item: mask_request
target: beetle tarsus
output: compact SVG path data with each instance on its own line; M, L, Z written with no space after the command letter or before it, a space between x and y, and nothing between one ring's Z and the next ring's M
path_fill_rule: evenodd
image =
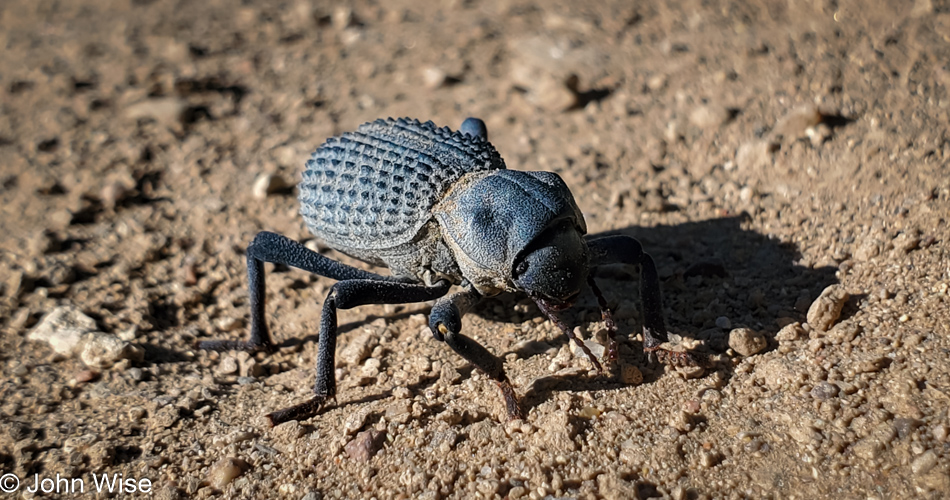
M554 323L558 326L570 341L580 348L588 358L595 369L602 374L606 374L603 366L585 343L575 335L573 331L544 300L536 300L536 303L541 311Z
M441 298L437 300L430 314L430 329L437 340L444 341L457 353L494 381L501 391L505 402L508 420L523 418L517 396L504 370L503 361L491 353L476 341L460 333L462 317L469 308L481 299L480 293L471 288L467 288L461 291Z
M317 414L322 408L327 398L322 396L316 396L303 403L287 408L275 411L266 415L272 427L294 420L305 420Z
M511 384L507 379L495 382L501 391L506 405L507 417L509 421L520 419L524 419L524 414L521 408L516 394Z
M217 340L210 340L206 341L197 341L196 348L202 350L206 350L222 352L227 351L242 351L252 353L260 352L273 353L277 351L277 346L269 343L263 344L257 344L247 341Z
M609 309L605 298L592 276L588 275L588 284L596 297L601 311L602 320L604 321L608 337L608 344L605 349L603 359L609 370L614 365L619 358L619 346L616 340L617 331L618 329Z

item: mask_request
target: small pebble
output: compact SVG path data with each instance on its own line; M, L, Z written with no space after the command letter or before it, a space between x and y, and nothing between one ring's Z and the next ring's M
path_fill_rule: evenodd
M221 358L215 370L215 374L219 376L224 376L233 374L237 372L239 368L237 360L232 356L228 355Z
M928 450L914 458L911 464L911 468L914 474L926 474L936 466L937 462L937 456L932 450Z
M364 409L363 410L357 409L357 410L350 412L345 419L343 425L343 431L345 435L352 435L357 433L365 424L370 412Z
M782 327L776 335L775 339L780 342L789 342L797 340L804 334L804 330L799 322L794 322Z
M832 285L824 289L821 294L812 304L807 313L807 319L808 323L812 328L822 332L828 331L834 323L840 316L841 311L846 302L850 299L849 293L840 285Z
M816 107L812 104L808 104L791 111L777 122L774 128L774 134L783 136L787 140L794 140L805 136L809 128L818 125L822 119L821 115Z
M939 442L947 441L950 430L946 424L940 424L935 426L932 432L935 440Z
M715 321L716 327L723 329L730 329L732 326L731 320L727 317L723 316L719 316Z
M631 365L624 365L621 369L620 377L623 384L632 386L639 385L643 380L643 376L638 367Z
M253 185L252 192L253 196L258 199L265 199L270 195L278 192L288 187L287 182L281 177L277 175L268 173L263 173L258 176Z
M242 327L243 323L241 319L231 316L223 316L225 317L218 318L215 323L219 331L224 332L229 332L234 331Z
M822 382L815 385L811 391L811 395L816 399L823 400L827 400L833 398L838 395L839 389L837 385L826 382Z
M595 407L589 406L582 409L578 412L578 416L585 419L592 419L597 417L601 415L602 411Z
M422 75L423 83L424 87L431 90L442 86L446 79L447 75L442 69L435 67L428 67L423 70Z
M366 462L376 454L382 447L385 442L385 431L379 431L373 428L360 433L352 440L345 445L345 449L348 457L355 462Z
M91 368L100 369L110 368L121 360L129 360L141 363L144 359L144 349L138 346L122 340L116 336L99 332L92 332L85 335L83 339L83 347L80 356L84 364Z
M738 328L732 330L729 334L728 346L743 356L750 356L761 352L767 345L767 341L762 333L746 328Z
M99 378L100 373L95 370L82 370L76 374L74 380L78 383L85 383L93 381Z
M210 486L218 490L222 491L236 478L250 468L246 462L240 459L232 457L224 457L215 463L209 470L207 482Z
M604 346L592 340L583 340L582 342L591 352L595 358L599 360L603 358L605 350ZM583 350L580 345L572 342L573 352L574 356L581 359L589 359L587 355Z
M108 210L112 210L128 196L129 190L123 182L113 181L103 186L100 192L100 197L103 207Z
M29 333L27 339L35 341L47 342L55 352L65 355L71 355L80 345L84 334L95 331L97 327L95 321L77 308L70 306L61 306L46 314L37 325Z
M374 331L364 330L361 334L351 339L343 348L337 358L341 364L352 366L358 365L371 354L373 350L379 343L379 334Z

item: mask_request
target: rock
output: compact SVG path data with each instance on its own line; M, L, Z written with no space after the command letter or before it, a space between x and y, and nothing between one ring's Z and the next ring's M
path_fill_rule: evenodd
M871 237L862 239L864 240L855 251L853 256L860 261L867 261L880 255L883 244L879 239Z
M372 350L378 345L379 339L379 334L373 331L364 330L360 335L350 340L340 352L338 358L342 364L352 366L358 365L371 354Z
M104 208L108 210L113 210L119 202L120 203L126 199L130 193L130 189L123 183L118 181L113 181L104 185L100 191L100 199Z
M343 30L355 24L356 21L351 8L347 6L340 5L335 8L331 16L331 20L333 27L339 30Z
M808 323L812 328L822 332L827 331L839 317L844 304L849 300L850 296L843 286L839 285L832 285L824 289L821 294L812 304L807 313L807 319Z
M262 376L264 373L264 366L256 361L254 358L247 358L247 359L239 362L239 377L250 377L254 378Z
M620 376L622 383L626 385L639 385L643 380L642 372L636 366L630 365L624 365L621 369Z
M741 144L736 153L736 163L739 168L747 170L764 168L772 165L772 153L776 150L776 146L769 141L761 140L757 140Z
M789 435L796 441L800 443L807 444L813 442L821 441L821 433L812 426L807 424L801 424L799 425L793 425L789 430Z
M268 173L261 173L256 179L253 185L252 192L253 196L258 199L264 199L271 195L289 187L288 183L281 177L277 175Z
M88 370L82 370L77 373L76 374L73 379L75 382L80 384L94 381L98 379L100 375L99 371L93 370L86 369Z
M576 46L565 40L558 40L544 35L510 41L508 48L512 58L510 78L514 85L526 91L525 99L529 102L551 112L563 111L577 104L578 92L582 92L598 78L604 74L609 60L605 55L588 45Z
M95 321L81 312L78 308L71 306L61 306L46 314L41 320L38 325L31 330L28 335L29 340L48 342L55 352L65 355L72 355L80 346L83 336L87 333L95 331L97 327Z
M180 126L184 112L187 108L187 104L184 100L174 97L167 97L163 98L154 98L132 104L127 107L124 114L128 119L133 120L144 118L151 118L167 126Z
M181 409L178 407L171 404L167 404L156 411L149 419L150 426L157 430L166 429L171 427L179 420L181 413Z
M789 141L793 141L806 135L806 130L819 124L822 120L822 116L813 104L808 104L791 111L777 122L773 130L774 134L782 137Z
M732 325L731 321L728 317L720 316L715 320L715 324L717 328L726 329L730 329Z
M232 457L224 457L218 461L209 469L207 481L210 486L218 490L223 490L236 478L250 468L249 464L243 460Z
M937 457L933 450L927 450L927 451L915 457L911 464L911 469L915 475L926 474L936 466L937 462Z
M364 426L369 414L369 410L364 409L350 412L348 416L345 419L343 425L343 430L345 435L351 435L355 434Z
M689 118L690 123L698 127L705 129L711 129L718 128L729 120L731 116L730 112L725 107L718 105L706 104L696 108L690 113Z
M890 423L886 422L881 424L868 436L856 442L852 448L853 453L857 456L869 460L877 458L882 454L886 447L896 435L896 431Z
M377 358L371 357L366 359L365 363L361 367L360 372L362 376L367 377L376 377L380 373L381 361Z
M797 340L804 334L804 330L799 322L793 322L781 328L774 338L780 342L789 342Z
M223 356L214 371L215 375L220 376L224 376L231 375L238 372L239 368L237 360L231 356Z
M599 360L604 358L603 357L605 350L604 346L592 340L582 340L583 345L589 349L595 358ZM586 360L589 359L587 355L583 350L580 345L572 342L573 353L575 357Z
M357 462L366 462L376 454L382 447L385 442L385 431L379 431L374 428L359 433L355 438L345 445L345 450L349 458Z
M89 332L84 337L81 358L84 363L91 368L102 369L109 368L121 360L126 359L136 362L142 362L144 358L144 349L120 339L116 336L99 332Z
M422 72L422 78L424 87L431 90L442 86L445 82L447 77L446 73L442 69L435 67L427 67Z
M759 353L767 346L767 342L763 334L747 328L738 328L732 330L729 335L728 345L736 352L744 356L750 356Z
M810 393L815 399L826 400L833 398L838 395L839 389L836 385L826 382L821 382L813 387Z

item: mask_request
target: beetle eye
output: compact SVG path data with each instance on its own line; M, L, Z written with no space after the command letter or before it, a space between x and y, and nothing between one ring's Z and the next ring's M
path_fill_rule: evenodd
M521 260L516 266L514 272L515 270L515 276L520 276L527 272L528 268L528 264L527 260Z

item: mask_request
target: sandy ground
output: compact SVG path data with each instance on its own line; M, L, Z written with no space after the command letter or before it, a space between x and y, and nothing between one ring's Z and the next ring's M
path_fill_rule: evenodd
M950 246L950 135L950 5L943 1L618 1L587 8L564 1L480 0L357 2L351 8L322 1L6 1L0 4L0 366L0 472L19 478L21 498L36 477L82 479L86 489L45 495L83 497L95 488L92 475L113 474L150 482L152 497L329 498L944 498L950 494ZM338 404L309 420L268 428L264 414L307 399L312 386L320 305L332 281L282 267L267 267L268 321L282 348L272 356L194 351L196 339L245 338L248 313L244 247L265 228L307 242L293 187L309 152L329 137L383 116L411 116L456 128L466 116L481 116L509 168L557 171L571 188L593 234L614 230L638 237L659 263L668 322L678 341L710 355L717 364L704 372L670 370L650 363L641 352L636 270L610 267L595 272L623 332L621 355L627 378L598 376L526 297L502 296L485 302L463 320L465 331L503 358L528 416L510 424L495 386L427 332L428 305L366 306L340 313ZM595 299L587 293L568 315L589 336L602 327ZM366 267L329 249L325 255Z

